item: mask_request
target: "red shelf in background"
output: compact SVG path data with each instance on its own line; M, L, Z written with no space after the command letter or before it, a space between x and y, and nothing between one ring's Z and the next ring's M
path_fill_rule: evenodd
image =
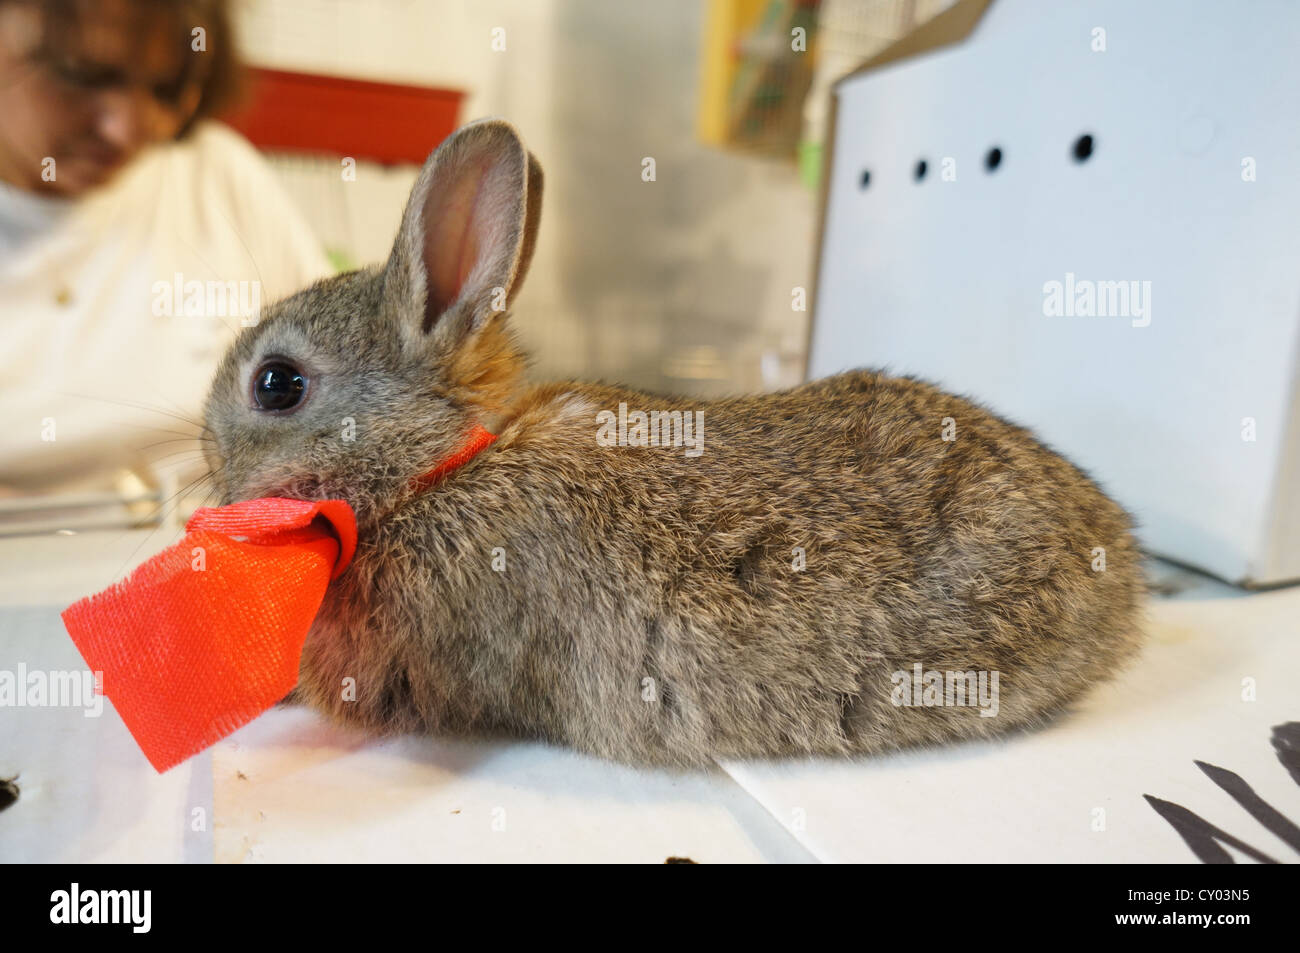
M346 156L384 163L422 163L429 153L456 128L463 93L458 91L359 80L330 76L255 68L250 70L251 90L248 106L223 119L260 149Z

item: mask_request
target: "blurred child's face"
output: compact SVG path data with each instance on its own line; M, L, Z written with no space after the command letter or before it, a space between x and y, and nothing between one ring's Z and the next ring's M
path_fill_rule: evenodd
M173 138L199 105L202 64L189 59L207 55L188 46L188 25L181 23L172 5L136 0L70 0L65 14L54 13L54 4L32 4L19 0L0 0L0 173L0 179L22 188L73 195L106 181L146 145Z

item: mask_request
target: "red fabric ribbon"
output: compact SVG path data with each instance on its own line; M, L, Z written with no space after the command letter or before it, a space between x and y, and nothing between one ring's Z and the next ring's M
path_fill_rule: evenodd
M460 448L428 471L412 481L412 488L417 491L423 491L441 479L450 472L462 466L498 438L480 425L475 425L469 432Z
M343 500L312 501L266 497L194 512L182 541L151 558L120 583L70 606L61 617L90 670L102 674L102 689L155 769L162 772L198 753L250 721L285 697L296 685L302 647L329 583L346 569L356 548L356 521L351 507ZM471 458L496 438L481 427L475 427L457 452L414 482L422 490Z

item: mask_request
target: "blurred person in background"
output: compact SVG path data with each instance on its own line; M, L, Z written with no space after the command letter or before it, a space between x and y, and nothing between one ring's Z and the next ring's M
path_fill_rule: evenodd
M231 104L240 72L226 0L0 0L0 315L5 341L0 363L0 496L102 492L132 495L203 472L193 438L208 380L228 341L263 305L332 272L320 244L249 142L209 118Z

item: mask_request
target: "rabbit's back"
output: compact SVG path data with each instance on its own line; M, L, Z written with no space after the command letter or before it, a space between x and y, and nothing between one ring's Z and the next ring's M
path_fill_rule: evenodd
M341 718L377 727L501 731L547 738L620 760L688 764L725 756L869 752L918 743L977 736L1040 721L1122 664L1137 647L1141 570L1128 516L1085 475L1018 427L923 382L860 370L773 395L701 403L588 384L554 384L537 390L487 453L389 519L332 589L304 653L305 694ZM691 413L702 417L702 453L690 455L685 446L602 445L597 435L622 403L624 412ZM897 705L901 671L910 691L918 664L924 672L997 673L996 715L973 705ZM351 672L360 699L339 703L332 688Z

